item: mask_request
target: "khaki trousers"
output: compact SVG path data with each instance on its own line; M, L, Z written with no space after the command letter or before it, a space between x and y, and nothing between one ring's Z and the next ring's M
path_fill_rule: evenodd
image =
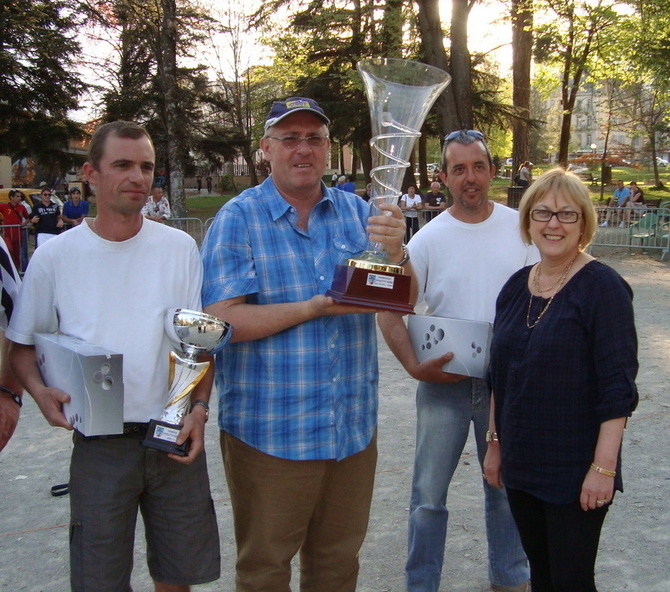
M340 461L295 461L278 458L262 453L222 430L221 443L225 471L232 502L237 549L236 592L290 592L291 560L300 551L300 592L355 592L359 568L358 554L367 530L377 457L377 440L376 433L367 449Z

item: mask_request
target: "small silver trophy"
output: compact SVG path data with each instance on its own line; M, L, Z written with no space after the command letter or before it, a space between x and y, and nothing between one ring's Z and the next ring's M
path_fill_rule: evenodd
M158 450L184 456L188 453L188 440L180 445L175 443L185 417L190 411L191 393L206 373L210 363L196 361L199 355L217 353L231 339L233 332L232 326L217 317L201 312L185 309L177 308L166 311L165 328L168 337L180 347L183 357L172 351L170 352L168 401L159 419L151 419L143 445Z

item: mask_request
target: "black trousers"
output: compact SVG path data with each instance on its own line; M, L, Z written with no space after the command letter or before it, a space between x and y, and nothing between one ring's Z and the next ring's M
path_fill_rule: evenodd
M411 218L409 217L405 217L406 229L405 243L409 242L411 238L419 229L419 221L418 217Z
M583 511L578 501L565 505L551 504L522 491L506 488L510 508L518 529L523 547L529 560L531 575L531 587L534 592L597 592L594 579L594 570L601 529L610 504L594 510Z

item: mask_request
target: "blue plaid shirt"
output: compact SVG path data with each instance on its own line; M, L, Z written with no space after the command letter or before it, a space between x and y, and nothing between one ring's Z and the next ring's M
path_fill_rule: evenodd
M373 313L316 318L266 338L228 345L216 359L216 382L219 395L219 427L248 444L270 455L293 460L342 459L367 448L376 429L378 376L376 332ZM259 305L303 301L326 291L331 285L335 266L362 252L367 246L365 227L369 213L369 204L351 194L322 186L323 198L311 211L307 232L297 227L297 212L281 197L270 177L262 185L245 191L222 208L208 232L202 248L204 264L203 306L245 295L248 303Z

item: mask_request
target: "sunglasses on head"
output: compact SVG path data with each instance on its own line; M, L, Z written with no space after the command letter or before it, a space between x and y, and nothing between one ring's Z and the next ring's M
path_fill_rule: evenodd
M476 139L477 140L483 140L485 137L483 133L479 131L475 130L456 130L445 136L444 141L448 143L454 140L459 137L464 136L468 136Z

